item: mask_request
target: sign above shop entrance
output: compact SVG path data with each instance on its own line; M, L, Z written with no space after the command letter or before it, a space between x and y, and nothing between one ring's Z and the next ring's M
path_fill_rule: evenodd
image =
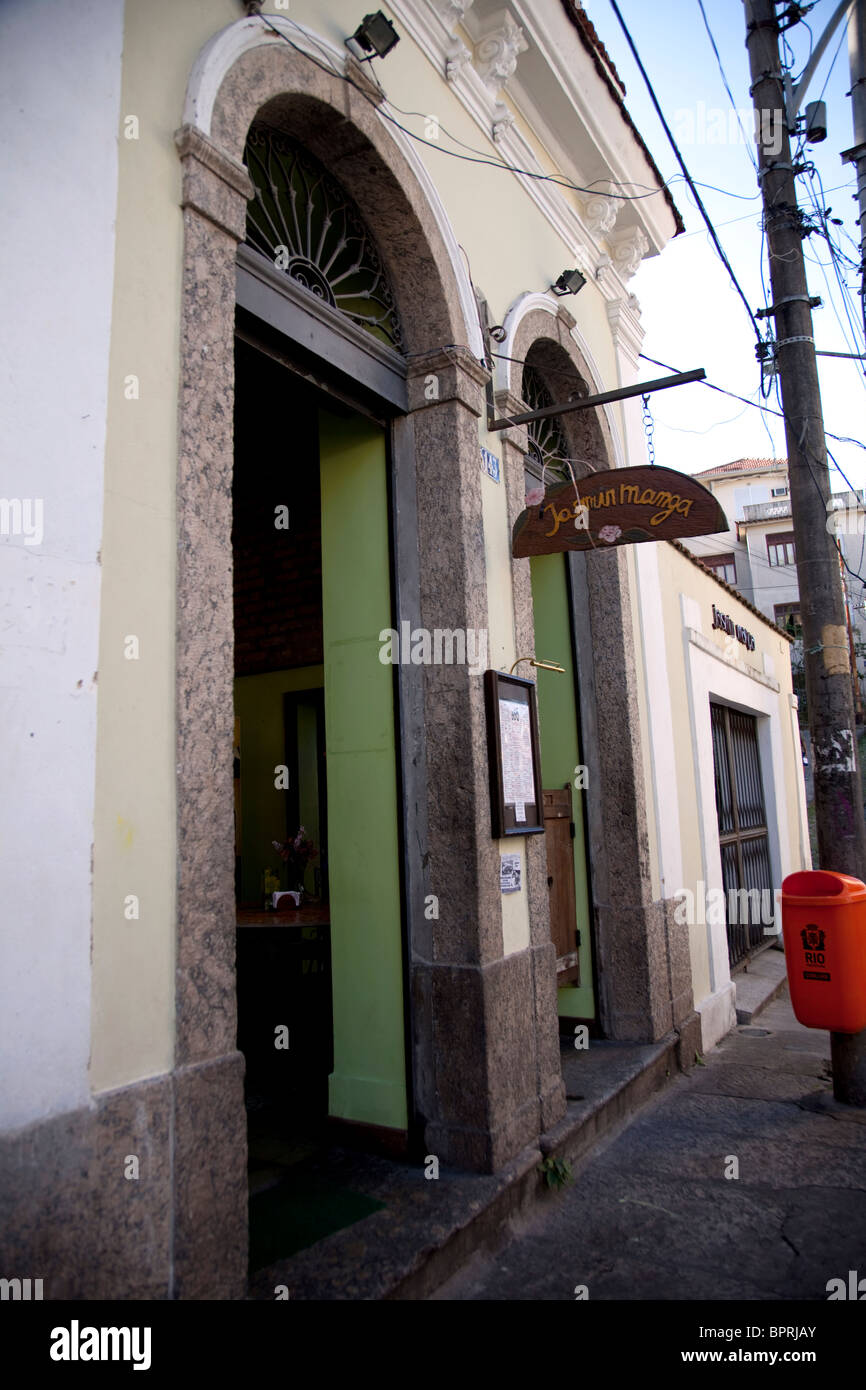
M730 616L723 613L712 604L712 630L719 629L736 638L741 643L750 651L754 651L756 644L753 634L742 626L734 623Z
M599 549L647 541L668 540L727 531L729 524L715 496L693 478L662 466L642 466L633 468L601 470L577 481L577 493L572 482L560 484L546 492L540 501L522 511L513 528L513 554L516 559L557 552Z

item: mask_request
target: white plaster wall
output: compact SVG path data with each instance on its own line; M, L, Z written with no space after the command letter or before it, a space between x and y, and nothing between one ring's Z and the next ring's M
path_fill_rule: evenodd
M6 330L0 337L0 497L43 499L42 543L27 545L22 535L0 535L0 702L5 790L0 806L0 871L2 875L3 923L0 939L0 1124L8 1128L84 1103L89 1093L91 878L102 512L123 7L119 0L39 0L5 0L0 9L0 113L3 202L0 292Z
M671 693L672 673L669 668L663 634L659 632L660 618L664 611L658 546L653 543L633 547L638 582L634 587L637 592L649 735L650 777L647 782L647 794L651 796L656 830L653 861L658 863L658 884L653 883L653 897L670 898L677 893L683 882L683 858L679 790L676 777L676 734L674 725L675 711Z

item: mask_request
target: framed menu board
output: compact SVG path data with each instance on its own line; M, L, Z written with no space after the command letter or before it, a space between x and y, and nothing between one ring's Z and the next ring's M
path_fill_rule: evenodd
M491 793L492 833L494 838L544 832L536 695L535 685L532 681L489 669L485 674L485 688Z

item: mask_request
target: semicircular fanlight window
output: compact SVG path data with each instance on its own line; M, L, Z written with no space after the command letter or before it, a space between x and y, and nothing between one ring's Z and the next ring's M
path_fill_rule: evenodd
M293 280L346 315L374 337L399 351L403 347L395 301L375 244L357 208L340 185L308 152L280 132L262 125L252 125L243 156L255 189L247 210L246 241L269 258Z
M532 422L527 425L529 457L539 470L546 468L546 476L552 475L555 480L568 480L569 474L565 461L571 454L559 421L555 416ZM554 404L553 399L537 370L530 364L526 364L523 370L521 391L528 410L534 411L543 409Z

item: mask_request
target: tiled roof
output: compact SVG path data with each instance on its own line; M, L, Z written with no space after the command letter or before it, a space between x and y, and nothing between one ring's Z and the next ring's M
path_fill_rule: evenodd
M565 9L593 61L595 67L608 89L658 180L675 221L677 236L686 230L681 215L645 142L624 104L625 87L605 47L584 10L581 0L562 0Z
M743 472L776 471L787 469L787 458L743 458L692 474L696 478L703 478L721 476L727 474Z

